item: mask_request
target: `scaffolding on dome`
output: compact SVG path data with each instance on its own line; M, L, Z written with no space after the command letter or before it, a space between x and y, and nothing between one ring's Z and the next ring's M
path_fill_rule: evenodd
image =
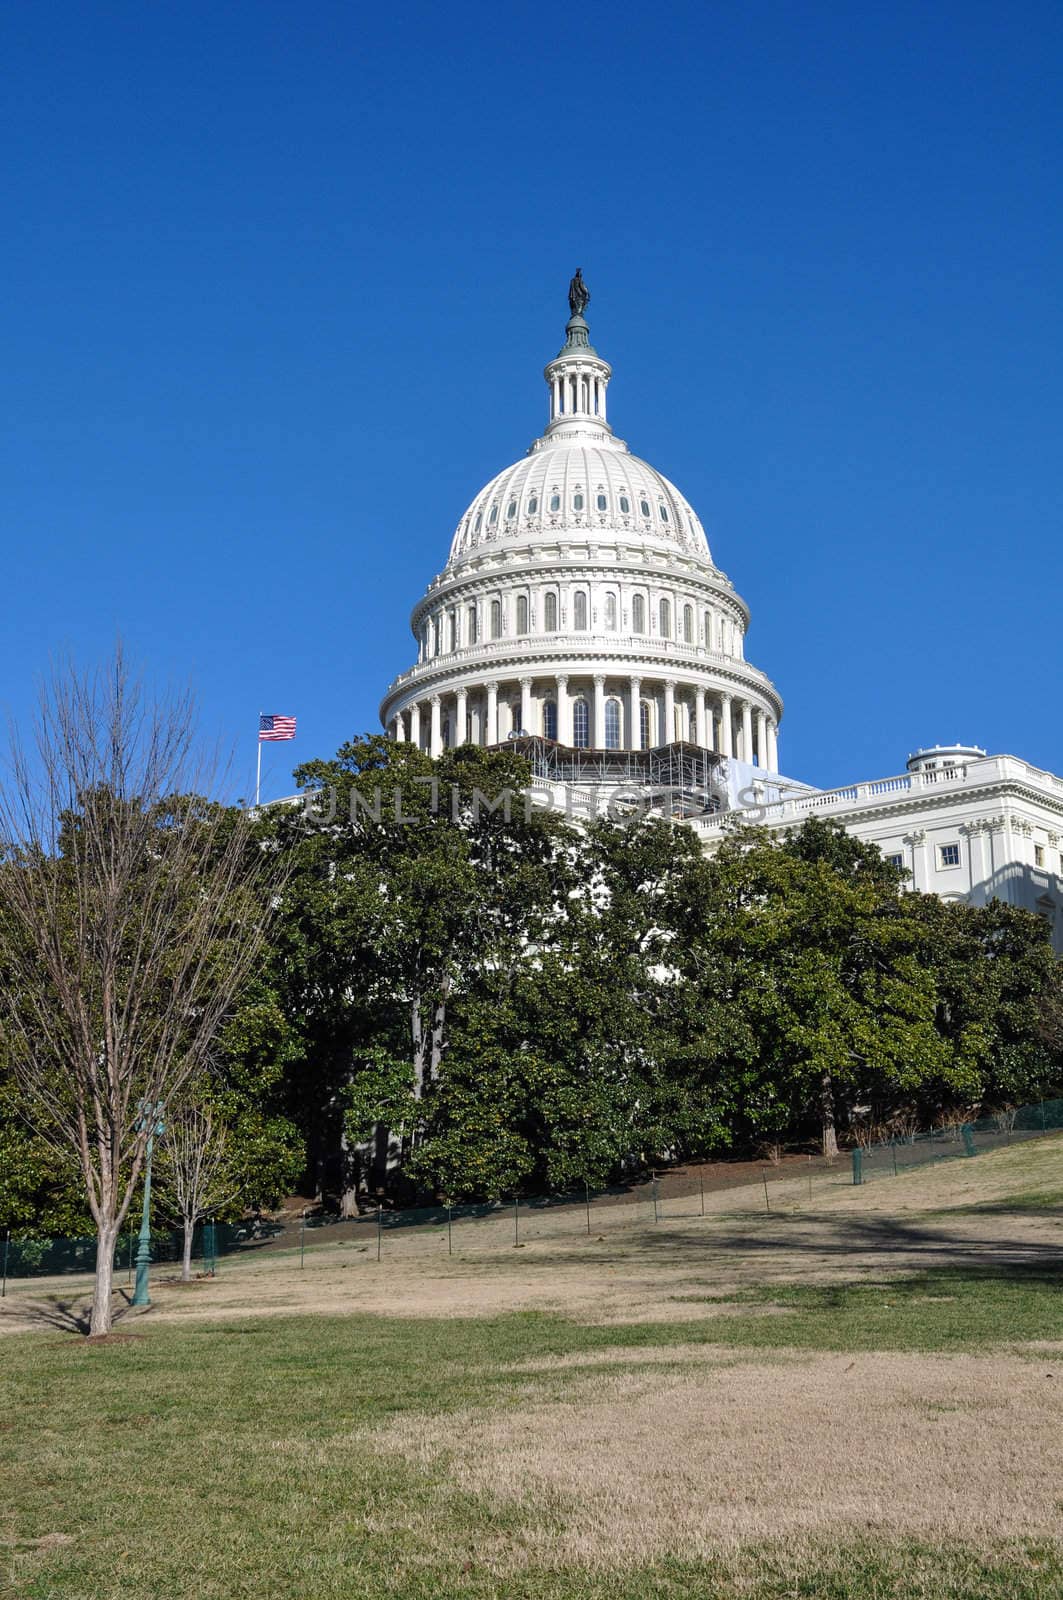
M666 815L689 817L716 814L729 808L723 772L723 756L683 740L646 750L619 750L570 747L548 738L517 733L501 741L498 747L514 751L528 760L534 779L565 786L638 790L638 797Z

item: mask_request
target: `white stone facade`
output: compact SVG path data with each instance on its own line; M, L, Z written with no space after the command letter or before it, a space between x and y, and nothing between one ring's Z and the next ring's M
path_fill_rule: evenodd
M434 756L453 743L494 744L523 733L563 753L644 752L680 743L715 755L713 793L703 807L686 791L669 808L694 826L711 850L734 810L778 833L813 815L834 819L907 869L913 888L981 905L993 897L1027 908L1051 922L1056 950L1063 951L1063 780L1011 756L991 756L974 746L950 746L918 751L899 775L825 791L779 778L778 731L783 702L771 681L743 657L749 609L713 561L701 521L675 486L615 437L605 415L611 368L592 348L583 316L571 317L562 351L545 369L549 398L549 424L525 456L486 484L457 524L448 561L411 613L417 662L389 685L380 716L392 738L413 741ZM606 797L584 770L575 786L550 779L543 770L537 787L578 817L600 810Z

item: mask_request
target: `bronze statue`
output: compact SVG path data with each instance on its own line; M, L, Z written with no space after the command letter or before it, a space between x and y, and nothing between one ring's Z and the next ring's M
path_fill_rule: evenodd
M591 297L582 277L582 269L578 267L569 285L568 298L571 316L582 316Z

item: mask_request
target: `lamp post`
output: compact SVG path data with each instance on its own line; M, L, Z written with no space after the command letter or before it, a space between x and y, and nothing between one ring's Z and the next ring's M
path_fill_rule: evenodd
M138 1126L139 1132L148 1131L145 1160L145 1177L142 1220L136 1256L136 1270L134 1294L131 1302L133 1306L147 1306L151 1304L149 1292L151 1168L154 1136L164 1133L164 1102L153 1103L145 1100L139 1103L140 1120Z

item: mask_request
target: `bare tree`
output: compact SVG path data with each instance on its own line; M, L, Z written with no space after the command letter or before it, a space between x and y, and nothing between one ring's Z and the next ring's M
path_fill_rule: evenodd
M203 798L217 778L215 765L196 761L192 702L186 693L155 699L130 676L120 648L104 670L82 674L68 666L57 668L42 688L31 748L14 737L9 780L0 789L0 957L7 970L0 1015L28 1116L41 1135L77 1158L98 1235L90 1335L111 1329L114 1248L140 1176L147 1138L137 1103L169 1102L202 1071L211 1045L259 951L279 858L253 846L248 815Z
M169 1115L157 1158L161 1188L179 1217L183 1232L181 1281L191 1282L191 1260L194 1231L196 1223L233 1197L233 1182L226 1166L228 1131L209 1106L192 1101Z

